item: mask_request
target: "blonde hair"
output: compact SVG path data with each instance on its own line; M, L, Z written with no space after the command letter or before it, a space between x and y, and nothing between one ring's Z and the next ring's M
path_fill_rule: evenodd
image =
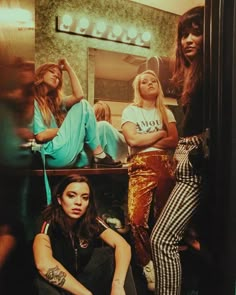
M35 73L34 91L34 95L37 102L41 111L44 122L48 128L51 122L51 113L53 114L56 120L58 127L60 127L64 119L65 115L61 110L62 100L62 82L63 84L62 76L62 72L58 64L49 62L51 63L46 63L38 67ZM46 72L56 68L61 72L61 77L58 84L57 88L53 90L48 94L46 86L43 81L43 78Z
M164 126L168 127L167 110L168 108L165 106L164 101L164 96L161 84L157 76L154 71L150 70L145 70L136 76L132 84L134 91L134 97L133 102L136 106L143 107L143 98L140 91L140 85L141 79L144 74L149 74L153 76L157 81L159 92L156 98L156 107L159 111L162 117Z
M106 121L110 123L112 123L111 116L111 111L110 107L107 103L100 101L99 101L95 103L93 107L94 109L95 116L97 121Z

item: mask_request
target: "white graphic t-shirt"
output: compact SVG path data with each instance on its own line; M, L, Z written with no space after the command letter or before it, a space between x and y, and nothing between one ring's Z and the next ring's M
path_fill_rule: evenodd
M137 133L143 134L148 133L154 132L163 129L163 121L161 115L161 114L157 109L153 109L147 110L137 106L133 105L128 105L123 111L121 121L121 127L124 123L129 122L133 122L136 126ZM167 110L167 118L169 123L173 122L177 122L176 121L172 112L168 109ZM157 148L156 148L151 147L141 151L144 152L152 150L157 150ZM133 148L132 151L130 149L130 153L133 154L136 152Z

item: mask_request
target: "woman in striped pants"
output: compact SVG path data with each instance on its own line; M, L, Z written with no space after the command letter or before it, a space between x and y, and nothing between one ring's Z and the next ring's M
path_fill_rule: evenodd
M176 159L178 163L176 171L176 184L162 212L155 225L151 234L151 247L154 265L156 280L155 294L162 295L180 295L181 289L181 267L179 254L178 250L180 242L190 221L195 214L202 199L205 180L205 173L203 167L204 159L203 148L204 132L203 103L202 71L203 65L202 61L203 45L203 29L204 7L196 7L188 11L180 17L178 27L175 74L174 72L173 81L179 91L179 95L184 114L182 130L183 137L180 137L175 154Z

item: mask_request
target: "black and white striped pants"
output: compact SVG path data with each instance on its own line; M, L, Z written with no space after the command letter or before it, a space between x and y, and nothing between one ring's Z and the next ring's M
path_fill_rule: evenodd
M166 204L152 231L150 238L151 242L151 246L156 278L156 284L155 295L180 295L181 289L181 267L178 249L179 243L182 238L186 228L199 205L203 190L204 185L204 175L195 170L189 159L189 152L193 150L197 150L203 140L201 136L195 136L187 138L181 138L176 149L175 156L178 162L176 172L176 184L170 195Z

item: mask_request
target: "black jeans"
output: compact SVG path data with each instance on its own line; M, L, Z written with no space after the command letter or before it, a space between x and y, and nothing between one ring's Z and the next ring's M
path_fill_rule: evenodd
M108 247L103 247L95 249L91 258L89 262L81 273L77 277L78 281L91 291L93 295L110 295L111 287L114 271L115 265L114 256L114 252L112 248ZM36 279L36 287L39 295L69 295L70 293L54 286L50 284L40 276L38 275ZM126 278L124 287L127 295L137 295L131 267L129 267Z

